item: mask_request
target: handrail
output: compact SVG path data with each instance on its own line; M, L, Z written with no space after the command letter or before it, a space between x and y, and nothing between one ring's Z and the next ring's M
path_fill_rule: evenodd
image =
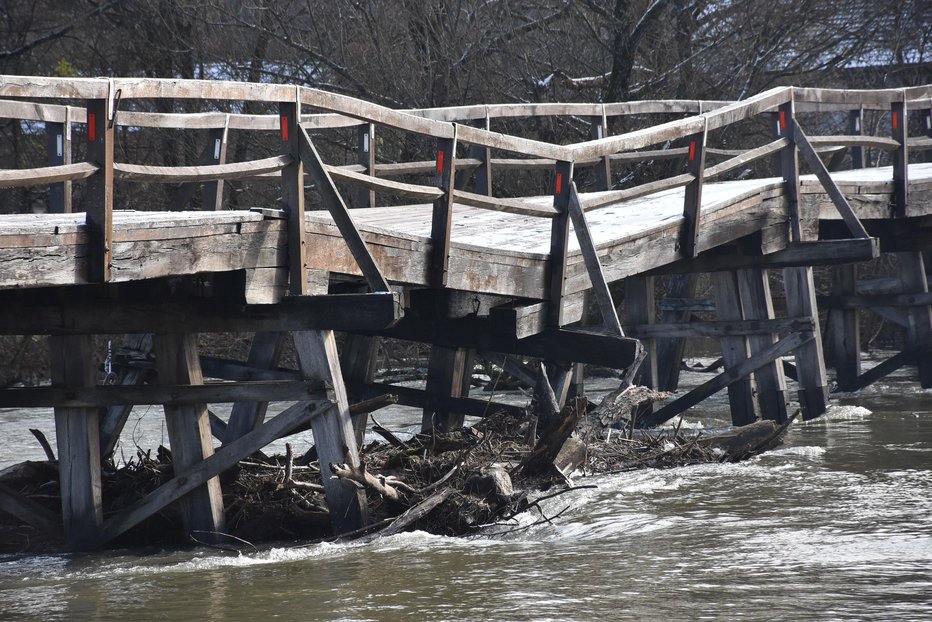
M85 162L78 163L26 169L12 169L0 170L0 188L23 187L38 185L46 185L66 181L74 181L88 178L99 170L98 166Z
M142 181L172 183L184 183L239 179L280 171L293 162L292 155L283 155L257 160L215 165L185 166L176 167L166 166L137 165L117 162L113 163L115 177L130 181Z

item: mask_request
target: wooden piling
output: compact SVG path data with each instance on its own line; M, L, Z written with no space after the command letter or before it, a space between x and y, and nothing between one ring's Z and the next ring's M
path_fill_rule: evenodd
M860 358L860 326L857 308L831 308L828 313L828 322L827 345L832 349L825 353L835 370L838 389L842 391L851 391L856 389L861 371ZM832 296L857 296L857 264L852 264L832 267Z
M712 273L714 296L718 320L743 320L742 308L737 281L737 274L733 271ZM756 420L757 416L755 406L754 395L750 375L744 377L728 385L728 396L734 425L745 425ZM736 368L748 358L748 341L744 335L732 335L720 338L720 343L726 371Z

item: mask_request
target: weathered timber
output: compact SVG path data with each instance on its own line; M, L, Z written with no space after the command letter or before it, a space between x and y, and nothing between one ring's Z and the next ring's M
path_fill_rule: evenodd
M265 418L269 400L261 399L257 397L253 400L236 402L233 406L222 440L226 444L233 441L259 426ZM285 335L281 332L257 332L253 338L246 364L252 367L269 369L277 365L284 343Z
M743 316L737 281L736 272L717 272L712 275L714 296L719 320L743 320ZM731 382L728 386L728 394L733 424L737 426L753 422L757 417L755 400L750 375ZM740 366L748 357L748 339L744 336L722 336L720 343L726 371Z
M371 383L376 369L378 352L380 345L380 339L366 335L348 334L344 336L344 345L340 352L340 365L343 372L344 380L350 392L354 391L353 386L362 383ZM368 413L354 414L353 425L358 446L362 447L368 420ZM358 394L350 397L360 398Z
M281 148L284 156L290 158L289 164L282 169L281 186L282 206L287 215L288 225L287 233L288 251L289 293L296 296L308 294L307 270L308 270L305 220L304 164L301 158L301 129L298 124L301 111L300 96L296 102L283 102L279 104Z
M115 135L113 126L110 122L112 113L112 102L108 95L103 98L89 100L87 106L87 140L86 157L87 161L97 167L97 172L90 176L86 185L85 196L86 224L89 235L89 248L86 279L90 282L105 282L110 280L113 248L113 222L114 143Z
M335 337L332 331L301 331L293 334L299 365L305 381L322 381L327 384L332 405L325 413L313 419L311 423L332 524L337 533L358 529L367 523L367 505L364 491L356 488L347 482L332 478L331 464L346 464L354 467L359 466L359 459L346 391L339 363Z
M852 391L858 391L876 382L906 365L915 363L916 357L916 352L912 351L902 351L861 374L848 388L843 390Z
M421 426L423 433L432 430L446 432L462 427L463 423L462 413L448 409L441 399L448 397L466 397L469 391L472 369L472 351L465 348L448 348L440 346L432 346L429 357L426 384L426 392L440 397L438 408L424 408Z
M754 378L757 390L758 405L761 418L779 423L788 421L787 404L787 388L782 366L778 361L773 361L754 371ZM758 267L736 271L743 316L749 321L774 322L774 310L767 272ZM778 340L775 332L751 335L747 337L750 355L752 355L769 347ZM802 330L812 330L812 320L806 317Z
M726 336L745 335L743 336L758 335L783 334L800 331L811 331L813 327L811 318L775 318L773 319L759 319L716 321L695 321L663 324L659 323L626 325L625 329L628 336L640 339L646 339L692 337L706 337L716 339Z
M261 426L236 440L220 448L217 452L194 465L183 475L175 474L173 478L124 511L106 520L94 544L99 547L159 511L164 507L196 489L271 442L286 435L309 420L314 420L330 410L333 405L329 402L302 402L290 407Z
M657 378L654 388L663 391L675 391L678 385L680 369L686 343L682 337L663 337L656 340L657 361ZM668 282L666 295L660 306L661 310L660 325L682 322L689 318L690 311L684 309L664 308L663 303L669 300L691 299L695 295L696 281L694 274L672 274ZM714 302L711 308L714 312Z
M679 243L679 250L685 258L694 258L698 253L697 247L699 236L701 213L702 191L704 180L705 158L705 148L707 137L707 128L703 127L702 131L687 138L689 144L687 162L688 172L693 178L686 186L684 194L684 221Z
M51 536L59 536L62 531L61 517L50 511L46 508L11 489L4 484L0 484L0 511L7 513Z
M641 365L634 384L655 388L658 378L656 336L671 336L663 325L655 324L655 302L654 279L648 276L634 276L624 280L625 292L624 304L627 320L631 325L625 326L625 332L630 336L640 339L646 351L645 357ZM643 328L644 330L638 334L637 328ZM653 334L654 329L660 329ZM632 325L636 327L632 332Z
M234 305L212 301L181 303L166 303L155 306L147 303L113 300L85 303L76 302L59 307L33 304L3 304L0 313L0 334L103 334L174 330L196 332L288 331L325 329L342 330L361 330L382 328L392 325L402 314L399 294L392 292L290 297L275 305Z
M58 466L64 535L69 547L74 550L90 549L103 520L101 488L101 466L98 428L99 420L97 408L77 408L55 406L55 424L58 454ZM49 341L50 364L53 386L78 390L95 386L96 371L92 362L92 345L89 335L63 337L52 337Z
M554 328L560 328L564 323L563 306L566 283L570 217L568 205L570 198L573 173L573 165L571 161L560 161L555 165L554 180L555 184L553 206L558 213L551 222L550 245L547 286L547 325Z
M353 391L372 396L387 395L396 395L399 404L433 411L442 410L459 413L466 416L477 417L482 417L501 412L506 412L512 415L523 417L527 410L523 407L479 398L446 396L415 388L383 383L374 382L370 383L352 384L349 388Z
M907 327L907 335L908 349L917 351L916 362L918 368L920 385L924 388L932 388L932 333L932 305L914 305L906 309L908 322ZM918 295L929 294L924 258L921 252L897 253L900 275L905 293L914 292Z
M437 155L435 181L438 188L442 191L442 195L435 199L432 206L431 229L430 235L431 243L428 272L429 285L436 288L445 287L448 281L450 240L452 231L455 167L457 139L454 127L454 136L450 138L440 138L437 143Z
M71 107L65 107L63 118L60 122L46 122L46 129L47 161L50 166L71 165L72 161ZM72 184L70 180L64 180L58 183L51 184L49 188L48 201L49 213L70 213L72 209Z
M857 309L830 309L828 315L828 339L826 354L835 369L838 389L842 391L849 391L856 386L860 375L860 325ZM832 292L833 296L846 296L855 294L858 288L856 264L833 267Z
M722 373L682 396L658 409L653 413L642 418L639 423L643 427L650 427L663 423L702 401L713 394L746 376L762 366L783 356L814 339L812 335L804 336L798 332L782 339L765 350L760 351L743 361L740 365Z
M908 130L907 105L905 98L904 100L891 102L890 106L891 120L891 136L897 144L897 148L892 152L891 157L893 164L893 177L894 187L892 207L894 217L904 218L909 215L908 178L908 142L907 138Z
M798 394L800 406L804 418L809 419L819 416L825 411L827 404L828 383L825 368L821 339L812 339L796 351L796 361L799 390ZM785 268L783 278L786 295L787 313L792 316L809 316L813 322L813 333L798 333L807 336L821 334L817 310L812 267Z
M205 459L214 453L210 425L205 402L182 405L164 405L165 418L172 454L172 462L175 475L183 477ZM160 383L197 385L204 383L198 359L196 337L193 333L181 334L154 334L154 345ZM209 479L181 499L182 521L186 533L199 532L210 541L216 540L223 531L225 522L223 501L219 478L214 477Z

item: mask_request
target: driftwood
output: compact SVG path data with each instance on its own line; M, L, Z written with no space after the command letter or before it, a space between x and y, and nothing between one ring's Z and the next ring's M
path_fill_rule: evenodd
M620 423L626 423L630 425L632 418L640 407L646 404L665 399L671 395L667 392L661 392L642 386L627 386L623 384L619 389L605 396L597 408L585 418L584 435L588 438L595 438L604 435L606 430Z
M524 475L528 476L544 474L553 468L554 462L567 440L575 430L583 413L587 402L584 398L577 398L573 403L569 404L560 412L559 416L553 419L548 423L531 453L522 461L521 468Z

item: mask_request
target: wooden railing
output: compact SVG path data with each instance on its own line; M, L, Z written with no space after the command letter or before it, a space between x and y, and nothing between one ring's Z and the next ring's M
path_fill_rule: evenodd
M684 221L677 249L684 259L698 255L703 184L766 158L776 161L774 172L785 180L793 241L800 241L798 157L802 158L819 178L855 238L867 234L822 163L818 150L850 148L854 167L863 166L866 147L889 153L895 185L895 217L908 216L907 166L909 150L932 147L932 86L887 90L860 91L779 87L739 102L673 100L600 104L505 104L402 111L311 88L288 85L153 79L70 79L0 76L0 117L43 122L48 136L49 167L0 171L0 187L49 185L53 210L70 211L71 182L87 183L84 201L91 248L88 281L109 280L114 182L205 183L206 204L219 209L223 181L248 179L278 182L288 219L292 294L306 293L306 267L304 246L305 174L310 175L373 291L389 287L357 230L337 182L357 189L357 205L370 206L379 194L433 203L430 285L446 286L453 205L460 205L551 219L549 323L563 325L562 306L570 221L579 240L589 276L610 331L620 333L596 252L586 226L586 213L633 198L685 186ZM199 163L182 166L153 166L114 161L115 127L208 130L211 147ZM552 117L589 125L590 141L560 144L493 131L493 123ZM279 105L278 114L244 114L228 112L164 113L120 109L162 98ZM491 195L495 172L548 170L544 181L553 199L550 205ZM278 132L281 152L257 160L227 163L226 148L230 131ZM350 128L357 132L359 148L355 165L325 164L309 133ZM631 187L616 188L613 165L664 159L684 159L686 170ZM380 162L376 139L382 131L406 133L433 142L432 152L418 161ZM774 130L763 144L749 148L716 148L709 139L714 133L762 118ZM838 136L808 136L798 122L797 113L831 113L849 112L849 133ZM622 117L674 114L673 120L609 136L610 123ZM863 136L863 111L889 112L891 136ZM71 162L71 125L84 125L87 145L85 162ZM594 193L579 194L573 173L581 167L595 167ZM908 112L920 109L924 136L907 137ZM465 173L473 176L475 191L468 191L455 181ZM430 184L392 179L431 174ZM707 158L725 158L709 166ZM467 146L465 157L457 146Z

